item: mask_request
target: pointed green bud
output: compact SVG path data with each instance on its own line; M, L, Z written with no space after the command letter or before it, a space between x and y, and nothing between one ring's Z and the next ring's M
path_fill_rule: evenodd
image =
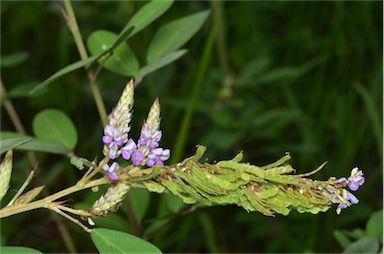
M160 106L158 98L156 98L156 99L152 105L147 118L146 123L149 127L150 128L154 130L158 130L160 125Z
M0 200L3 198L7 191L8 190L11 176L12 170L13 153L12 150L8 150L3 161L1 162L0 167Z
M121 96L118 102L114 111L121 117L127 117L128 114L131 110L133 106L134 102L134 82L132 78L128 83L123 91Z
M130 188L130 187L127 183L123 182L120 182L115 185L110 187L107 192L96 201L90 210L91 211L89 212L95 216L105 216L109 214L117 211L120 206L123 199L124 199Z

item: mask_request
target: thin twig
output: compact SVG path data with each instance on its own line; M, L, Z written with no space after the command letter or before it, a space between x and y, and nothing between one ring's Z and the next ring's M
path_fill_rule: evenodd
M12 199L7 205L7 206L11 206L14 202L23 192L26 188L30 182L32 178L34 175L35 171L37 168L38 164L36 164L33 170L32 170L27 178L16 194Z
M26 132L20 119L11 101L11 100L8 99L7 92L0 76L0 97L3 104L12 122L12 123L17 131L18 132L22 134L26 134ZM32 168L37 163L37 159L34 153L30 152L27 152L27 156L30 164Z
M10 99L8 99L6 90L1 78L0 76L0 97L8 113L15 128L18 132L22 134L27 134L20 119ZM77 252L73 240L69 234L66 234L68 231L62 223L59 218L55 217L53 218L58 226L60 234L64 241L68 250L75 253ZM26 152L31 167L35 167L37 164L37 160L36 155L32 152ZM48 195L48 194L45 188L43 191L44 194ZM27 179L27 181L30 175L31 177L31 173Z
M259 168L263 169L266 169L279 166L283 164L287 161L291 159L291 157L288 152L287 154L277 161L266 165Z
M88 56L84 43L82 39L73 9L70 0L64 0L64 4L66 12L68 16L66 20L69 28L73 36L78 50L81 58L83 60L88 58ZM103 126L107 125L107 114L103 100L100 91L96 82L95 76L91 70L86 67L88 78L90 82L90 85L96 104Z
M90 229L84 225L78 220L65 213L56 207L49 207L49 209L61 215L71 221L79 226L85 231L88 233L91 233L91 229Z
M56 205L55 207L59 208L59 209L76 215L89 217L93 215L92 214L86 211L82 210L76 210L69 207L68 207L61 205Z
M297 177L306 177L314 174L321 170L327 163L327 161L326 161L317 168L314 170L307 173L300 174L294 175L292 176Z

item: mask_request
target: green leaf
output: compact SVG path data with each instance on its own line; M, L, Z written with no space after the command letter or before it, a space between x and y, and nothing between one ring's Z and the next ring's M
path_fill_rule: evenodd
M107 69L118 74L126 76L132 76L138 72L139 68L139 64L137 58L126 43L122 43L114 49L112 55L107 59L103 65ZM88 48L92 55L98 55L111 48L116 41L118 36L114 33L109 31L99 30L94 32L88 37L87 44ZM103 63L103 57L98 61Z
M36 86L40 84L40 82L36 81L31 81L29 82L25 82L21 83L14 87L8 92L8 96L12 98L13 97L29 97L31 96L31 92ZM41 90L38 92L34 93L34 95L39 95L43 93L44 91L45 90Z
M126 26L123 31L128 28L130 27L134 27L133 31L130 36L132 36L137 33L143 29L159 17L169 9L173 3L173 0L154 0L156 1L152 1L145 5L138 11L135 14L130 20Z
M383 237L383 210L373 213L367 223L366 227L366 231L367 235L376 237L382 241Z
M6 247L1 247L1 253L10 254L22 254L20 253L27 254L41 254L43 253L39 251L34 249L25 247L9 246L4 246Z
M46 80L34 88L31 92L31 94L32 94L50 84L57 79L62 76L68 73L85 66L100 58L102 54L101 54L97 56L92 56L86 59L78 61L65 67L54 74Z
M135 78L140 79L141 79L145 76L154 71L163 67L176 60L182 56L188 51L186 50L179 50L162 57L155 62L147 65L142 68L139 72L138 76Z
M100 253L158 253L162 253L159 249L150 243L143 240L137 237L123 232L101 228L97 228L92 230L91 235L92 240Z
M0 145L0 154L1 154L7 151L18 147L32 140L31 139L31 138L26 137L16 138L7 139L3 139L3 136L1 136Z
M132 189L128 192L129 200L131 206L136 218L139 220L142 220L148 208L150 200L150 193L148 190L144 189L134 188L136 189Z
M174 213L175 213L181 210L184 206L184 204L182 200L178 197L168 193L165 193L163 194L168 208Z
M336 230L335 230L333 234L334 234L334 236L342 248L344 249L349 245L351 244L351 241L346 234L345 235L342 231Z
M14 149L19 150L21 150L43 152L58 154L62 154L64 155L70 152L72 150L59 143L55 142L41 140L36 138L17 133L13 132L0 132L1 137L0 141L5 141L11 139L17 139L15 138L22 139L29 139L29 141L25 143L15 146Z
M33 130L37 138L44 140L56 142L62 144L68 148L72 150L75 146L77 142L77 133L74 125L71 120L66 114L59 110L53 109L49 109L43 111L36 115L33 121Z
M373 237L367 236L369 237L364 237L352 243L345 249L343 253L378 253L379 249L379 240L374 237Z
M163 56L164 56L178 49L186 43L201 27L208 16L210 11L202 11L173 21L161 27L155 34L150 44L147 55L147 59L148 63L153 63Z
M16 52L8 55L2 56L1 55L0 63L1 67L11 67L16 66L23 62L27 59L29 55L28 52Z

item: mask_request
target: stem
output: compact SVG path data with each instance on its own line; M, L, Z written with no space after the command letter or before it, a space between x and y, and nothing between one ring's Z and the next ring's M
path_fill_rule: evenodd
M18 132L22 134L26 134L26 132L20 119L11 101L8 99L6 90L4 85L3 84L1 77L0 78L0 95L1 101L2 101L5 108L11 119L12 123L17 131ZM37 159L34 153L30 152L27 152L27 156L31 166L33 167L37 163Z
M10 99L8 99L6 90L1 78L0 76L0 97L8 113L15 128L19 133L26 134L26 132L18 115ZM60 235L61 235L68 250L73 253L77 253L73 240L69 234L67 228L62 223L60 219L56 217L53 218L58 226ZM35 167L37 160L36 155L32 152L26 152L31 167ZM10 204L14 202L18 196L23 192L19 190L15 197L11 200ZM32 172L24 184L28 184L30 180L29 178L33 176ZM22 185L21 189L25 188L28 185ZM44 188L43 193L47 194L47 192Z
M88 58L87 52L84 45L79 29L73 9L70 0L64 0L64 4L67 16L63 15L67 22L67 24L74 38L79 53L82 60ZM96 104L101 120L104 126L107 124L107 117L108 119L107 113L100 91L96 82L95 76L91 70L86 67L88 78L90 82L90 85Z
M174 154L172 157L172 162L175 163L181 161L183 155L188 133L191 123L191 121L196 105L201 86L204 80L206 72L208 68L208 65L211 59L213 46L217 32L217 30L214 26L213 28L205 44L205 45L202 57L200 61L196 79L193 86L193 90L189 100L189 104L187 110L184 114L181 125L180 129L176 138L176 143L173 150Z
M27 211L36 209L41 208L48 208L50 202L52 202L60 198L73 193L86 189L105 184L110 183L109 179L108 179L104 177L92 181L82 186L78 185L75 185L61 191L39 200L19 206L15 207L11 206L10 207L6 207L0 210L0 218L8 217L9 216Z

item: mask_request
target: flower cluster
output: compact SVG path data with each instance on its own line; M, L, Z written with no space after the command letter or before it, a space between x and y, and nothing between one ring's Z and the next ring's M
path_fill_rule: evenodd
M114 109L109 117L109 121L104 130L104 135L102 139L104 145L103 154L113 161L121 156L123 159L132 161L135 166L145 166L152 167L156 165L163 166L165 161L169 159L170 155L170 150L159 147L159 143L163 133L159 130L160 124L160 105L158 99L156 99L151 108L147 119L142 128L140 137L137 143L132 139L127 136L130 130L130 123L132 115L131 111L133 104L134 85L132 79L127 85L115 109ZM114 181L118 179L118 176L116 172L119 168L119 164L114 161L110 167L107 163L103 166L103 170L107 172L110 179Z
M331 196L331 201L334 203L339 203L337 210L337 214L340 214L341 210L349 207L353 204L356 204L360 201L352 193L345 189L337 188L336 189L333 185L329 185L327 189ZM348 186L351 191L356 191L364 184L365 180L364 176L363 171L356 167L352 169L350 177L346 178L344 177L337 180L335 182L336 185L344 186Z

